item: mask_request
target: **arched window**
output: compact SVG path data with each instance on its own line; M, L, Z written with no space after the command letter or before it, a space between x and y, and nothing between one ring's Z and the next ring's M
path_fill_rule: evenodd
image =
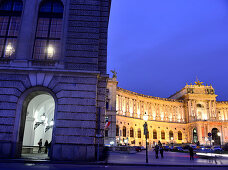
M134 130L131 126L130 131L130 137L134 137Z
M22 0L4 0L0 5L0 58L1 58L13 57L15 51L17 40L18 35L19 33L19 29L21 21L21 16L22 12L23 4Z
M165 137L165 133L163 129L161 132L161 139L163 139L164 141Z
M173 140L174 138L173 133L174 132L170 130L169 133L169 140Z
M182 132L180 131L178 131L178 140L182 140Z
M138 138L141 138L141 129L138 129Z
M59 57L60 55L60 51L61 47L60 44L62 29L63 7L64 9L62 2L59 0L45 0L41 2L39 9L37 24L35 38L33 53L33 59L40 59L38 60L47 59L55 59Z
M119 136L119 127L120 126L116 125L116 136Z
M157 139L157 134L156 130L153 130L153 139Z
M127 127L123 126L123 137L126 137L126 128Z

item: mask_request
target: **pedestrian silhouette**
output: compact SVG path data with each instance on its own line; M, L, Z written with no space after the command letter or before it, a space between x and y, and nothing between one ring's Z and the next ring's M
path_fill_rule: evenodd
M160 158L158 157L159 147L157 144L155 147L155 153L156 159Z
M163 151L164 151L162 146L161 148L160 146L160 150L161 158L163 158Z
M49 145L48 140L46 140L44 145L45 147L45 154L47 154Z
M41 153L42 145L42 139L40 139L40 141L38 143L39 146L38 153Z
M194 155L193 148L190 146L189 148L190 160L194 160Z

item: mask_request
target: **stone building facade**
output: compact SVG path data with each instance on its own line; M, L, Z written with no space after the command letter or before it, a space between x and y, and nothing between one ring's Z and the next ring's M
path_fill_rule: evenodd
M105 111L105 97L107 81L106 67L107 59L107 33L111 0L1 0L0 3L0 157L20 157L24 147L30 150L38 146L36 141L23 141L29 137L25 135L31 135L41 128L44 133L52 131L51 136L43 138L41 134L41 139L51 141L50 158L56 160L93 160L96 158L98 138L96 136L98 128L99 130L97 108L101 108L100 125L102 134ZM100 138L100 144L103 145L103 138ZM30 146L24 146L24 143L30 143ZM44 103L43 107L38 106ZM38 138L33 136L34 139Z
M187 85L178 92L168 98L155 97L137 93L117 87L117 81L109 78L108 89L109 108L107 111L113 118L115 113L116 121L112 123L110 129L105 138L106 144L114 143L115 144L126 144L140 146L138 145L146 146L143 124L146 122L142 119L144 115L148 116L148 122L147 120L149 134L148 137L149 146L152 146L160 141L164 144L169 144L174 143L178 144L187 143L198 143L204 145L222 145L228 141L228 102L222 101L216 101L216 95L212 86L206 86L202 84L202 82L197 81L195 85ZM212 133L211 143L207 133ZM115 133L113 129L116 129Z

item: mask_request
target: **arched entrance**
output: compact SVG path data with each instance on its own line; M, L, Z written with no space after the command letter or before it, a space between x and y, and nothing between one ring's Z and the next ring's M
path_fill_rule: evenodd
M55 124L55 119L54 115L55 115L57 106L56 102L57 100L53 92L48 89L44 87L34 87L29 89L23 93L19 100L17 104L16 118L14 136L16 137L14 138L15 144L11 154L15 157L25 156L26 157L40 157L42 152L44 158L49 155L45 152L45 141L48 141L48 143L54 143L54 139L52 136ZM38 142L42 139L42 147L41 153L38 154Z
M212 144L216 145L220 145L220 141L219 130L217 128L213 128L212 131L212 140L214 140L214 143Z
M195 127L193 130L193 143L197 143L198 142L197 129Z
M40 152L38 149L38 144L41 139L42 141L42 145L43 147L47 141L48 145L52 140L52 134L54 122L54 116L55 102L52 96L48 94L38 94L38 95L31 99L29 103L28 104L26 115L25 127L24 131L22 149L22 154L43 153L47 154L47 150L43 148Z

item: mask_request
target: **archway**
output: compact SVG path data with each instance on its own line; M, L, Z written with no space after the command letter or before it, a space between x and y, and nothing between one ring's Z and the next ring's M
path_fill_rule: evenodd
M54 122L54 118L55 102L53 97L49 94L44 94L40 93L42 94L38 94L29 101L26 112L26 118L24 131L22 149L22 154L27 154L38 153L38 152L47 154L47 150L46 149L44 150L38 151L38 144L41 139L42 141L42 146L44 146L47 140L48 145L52 140L52 134Z
M197 129L195 127L193 130L193 143L197 143L198 142Z
M214 145L220 145L220 141L219 130L217 128L213 128L212 131L212 140L214 140Z
M55 118L54 116L57 111L57 99L55 95L52 91L47 88L43 87L34 87L25 91L20 97L17 104L16 116L15 127L13 132L14 136L13 141L12 157L18 157L22 156L25 152L29 158L28 154L38 153L38 144L37 140L39 140L42 138L43 141L42 144L43 147L47 139L49 143L55 143L54 138L52 138L55 125ZM35 155L35 157L40 157L40 155ZM41 151L44 153L44 150ZM51 152L50 155L51 157ZM47 158L47 153L46 156Z

